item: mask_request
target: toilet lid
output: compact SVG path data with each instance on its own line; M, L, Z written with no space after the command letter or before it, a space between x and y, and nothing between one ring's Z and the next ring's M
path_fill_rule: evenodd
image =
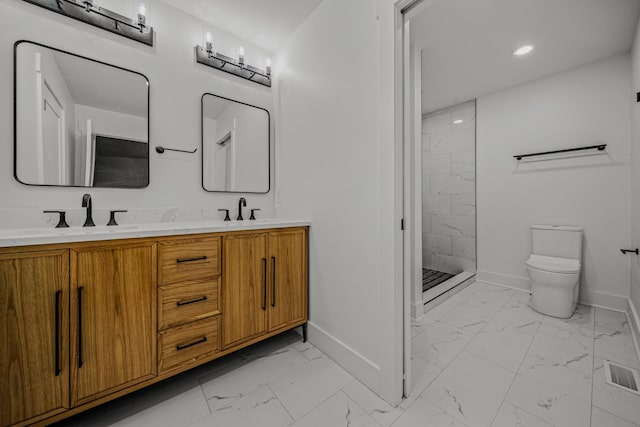
M535 269L551 272L564 273L577 273L580 269L580 264L578 260L564 258L535 255L531 255L527 263L528 266Z

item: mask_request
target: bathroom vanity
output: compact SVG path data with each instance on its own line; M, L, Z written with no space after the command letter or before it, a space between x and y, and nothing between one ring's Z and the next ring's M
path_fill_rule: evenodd
M308 285L308 221L243 221L234 223L218 222L155 224L87 229L0 231L0 387L3 397L0 403L0 426L51 423L162 380L292 328L302 326L306 336Z

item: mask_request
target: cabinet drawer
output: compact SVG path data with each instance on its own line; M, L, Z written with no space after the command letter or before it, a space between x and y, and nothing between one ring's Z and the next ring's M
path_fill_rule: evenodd
M220 278L203 281L192 281L169 285L161 286L158 291L158 304L159 328L160 330L212 316L220 313L219 302Z
M219 351L219 316L213 317L201 320L166 330L159 333L158 342L160 356L158 371L162 373L180 365L193 361L199 358Z
M220 274L220 244L221 240L218 236L214 238L192 239L186 239L163 241L158 244L158 280L160 284L168 284L182 281L208 278L212 278Z

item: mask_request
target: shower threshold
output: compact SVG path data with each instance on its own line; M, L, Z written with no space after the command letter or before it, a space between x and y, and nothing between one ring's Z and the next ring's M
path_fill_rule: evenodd
M451 277L430 288L423 292L422 299L426 310L430 308L435 304L436 305L440 303L442 299L439 297L446 293L450 296L467 286L461 286L457 289L453 289L462 284L471 284L469 279L474 277L476 273L470 272L462 272L456 275L451 275ZM423 270L423 279L424 277L424 268ZM443 298L447 298L445 295Z

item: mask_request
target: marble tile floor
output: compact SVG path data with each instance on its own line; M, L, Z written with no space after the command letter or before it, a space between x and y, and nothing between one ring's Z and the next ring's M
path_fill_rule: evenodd
M608 359L633 368L639 367L625 315L611 311L581 305L571 319L563 320L542 316L529 308L529 294L496 286L474 283L427 313L421 320L412 324L412 373L413 392L396 407L391 407L312 345L303 343L297 333L289 332L61 422L59 426L202 426L263 427L304 426L327 427L340 426L405 427L409 426L566 427L613 427L640 426L640 396L605 384L602 360Z

